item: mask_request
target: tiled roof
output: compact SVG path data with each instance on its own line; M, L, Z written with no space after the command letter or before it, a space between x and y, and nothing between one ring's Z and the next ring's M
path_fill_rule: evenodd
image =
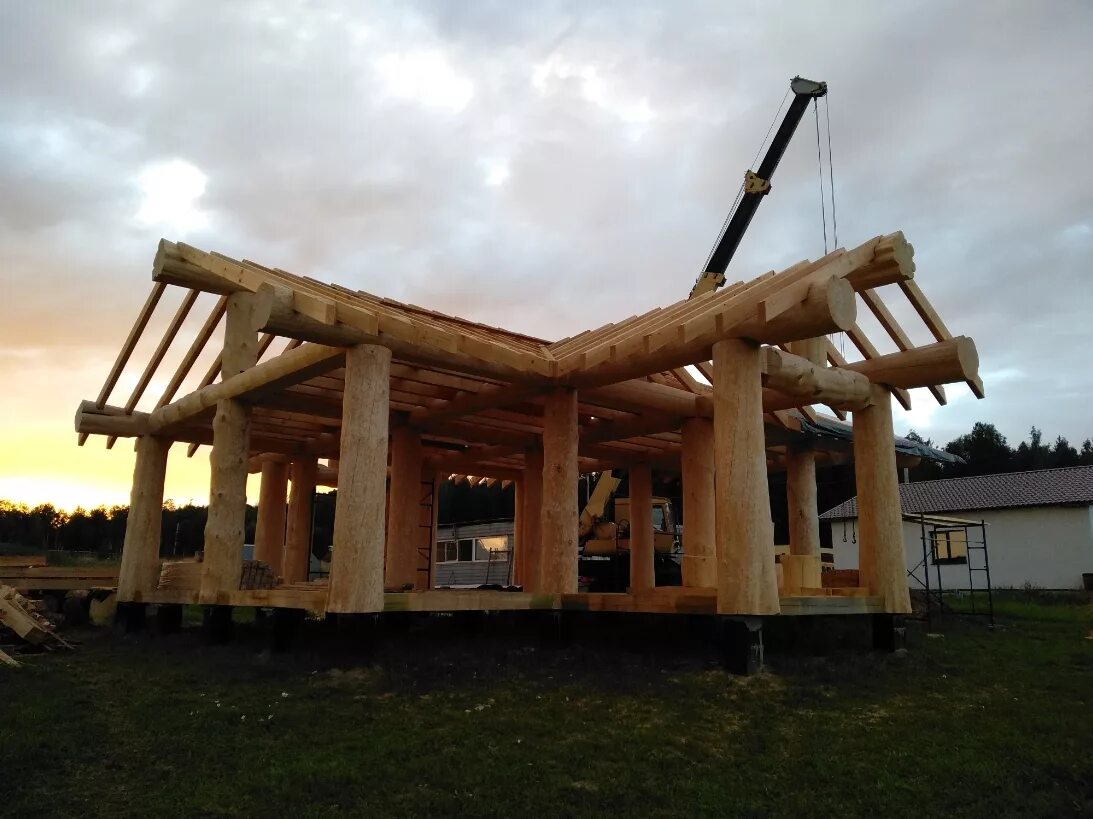
M952 512L989 509L1076 504L1093 504L1093 466L1072 467L938 480L900 484L901 507L904 514ZM856 497L821 514L822 519L835 520L858 517Z

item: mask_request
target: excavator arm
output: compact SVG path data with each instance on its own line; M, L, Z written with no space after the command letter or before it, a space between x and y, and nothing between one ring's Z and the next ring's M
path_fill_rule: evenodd
M725 228L711 254L704 271L697 280L690 293L690 298L720 287L725 281L725 272L761 201L771 191L771 179L810 102L814 99L825 96L827 92L827 83L795 77L789 85L794 97L757 171L748 170L745 175L743 192L734 211L730 214Z

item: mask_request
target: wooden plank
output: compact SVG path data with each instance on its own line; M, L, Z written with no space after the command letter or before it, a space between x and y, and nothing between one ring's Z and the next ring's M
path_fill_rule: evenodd
M44 555L30 555L26 556L12 555L0 555L0 568L13 567L38 567L47 565L47 557Z
M216 304L203 325L198 332L157 403L156 408L166 405L172 400L183 382L188 375L222 319L227 307L228 296L220 296ZM219 356L216 367L219 373Z

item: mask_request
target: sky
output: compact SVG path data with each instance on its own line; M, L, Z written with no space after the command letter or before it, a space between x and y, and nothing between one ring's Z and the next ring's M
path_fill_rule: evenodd
M845 247L900 229L915 246L917 280L953 331L976 339L989 398L977 402L963 385L950 387L947 408L916 392L912 412L896 412L896 432L913 429L941 444L986 419L1017 444L1033 425L1077 443L1090 436L1093 191L1089 136L1093 131L1093 5L1085 2L640 2L213 2L209 1L0 3L0 498L69 507L128 502L133 443L122 440L109 452L99 437L78 448L72 418L81 399L94 399L147 292L157 241L165 237L552 340L675 301L688 293L793 75L827 81L838 242ZM815 123L808 113L728 273L732 281L824 255ZM188 459L183 445L172 450L166 495L179 502L208 500L208 447ZM110 401L123 404L150 350L140 347ZM909 310L895 309L916 342L932 340ZM138 409L155 403L166 376L158 376ZM166 299L156 315L161 329L175 304ZM200 321L205 295L187 328Z

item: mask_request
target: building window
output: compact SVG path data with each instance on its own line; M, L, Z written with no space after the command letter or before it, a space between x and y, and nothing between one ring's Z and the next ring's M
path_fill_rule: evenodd
M951 529L935 529L933 535L933 562L940 565L951 564L960 564L967 563L967 531L963 528L955 528Z
M503 559L503 553L508 552L508 536L503 535L476 539L475 554L475 559L482 561L489 561L492 553L492 560Z
M491 555L493 560L504 559L510 548L509 542L510 538L506 535L488 537L438 541L436 547L436 562L460 562L491 561Z

